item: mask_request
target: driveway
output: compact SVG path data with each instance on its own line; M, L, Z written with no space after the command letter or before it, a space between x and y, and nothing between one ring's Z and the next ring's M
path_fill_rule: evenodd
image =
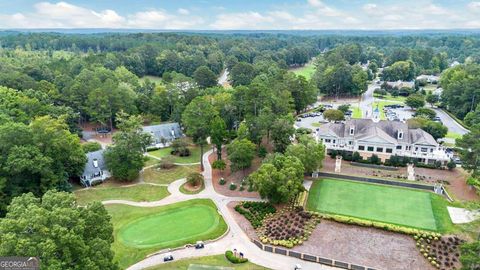
M362 112L362 118L371 118L372 116L372 103L374 102L374 98L373 93L374 93L374 89L379 87L379 85L378 85L373 82L372 83L368 85L367 91L362 95L361 100L359 104L359 107Z

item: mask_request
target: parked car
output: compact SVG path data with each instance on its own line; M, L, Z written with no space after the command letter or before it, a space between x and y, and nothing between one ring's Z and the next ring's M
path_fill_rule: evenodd
M297 118L296 121L299 122L301 121L301 118Z
M173 255L169 252L170 253L166 253L164 256L163 261L165 262L169 261L173 261L174 260Z

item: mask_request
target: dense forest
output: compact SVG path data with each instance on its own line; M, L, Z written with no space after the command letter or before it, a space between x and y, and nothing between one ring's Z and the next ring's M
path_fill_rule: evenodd
M441 85L445 87L444 102L457 117L476 123L479 113L474 112L480 99L478 72L480 59L480 37L476 35L421 34L394 36L305 35L254 33L235 34L215 33L130 33L78 34L5 32L0 35L0 160L0 213L4 213L6 205L16 195L30 191L39 196L52 188L68 190L67 180L78 175L85 161L80 144L82 122L91 122L113 129L118 114L141 115L144 123L171 121L184 122L189 120L182 116L196 113L193 104L210 112L204 124L209 125L220 117L229 135L233 136L242 123L248 131L248 139L258 146L265 135L274 142L276 148L283 152L288 136L292 135L293 115L303 111L316 100L318 93L329 95L358 95L366 90L368 80L372 80L379 68L385 67L384 80L410 80L420 74L444 74ZM288 72L288 68L304 65L313 59L317 70L311 80ZM231 87L222 87L217 84L217 79L224 69L229 69ZM456 61L466 64L449 69L450 64ZM201 139L207 134L190 133L194 138Z

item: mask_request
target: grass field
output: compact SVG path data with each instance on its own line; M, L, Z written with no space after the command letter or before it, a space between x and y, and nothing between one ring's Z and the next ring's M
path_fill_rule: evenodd
M446 135L445 138L457 139L462 137L462 135L458 133L452 132L449 131Z
M239 270L264 270L268 269L249 262L240 264L234 264L230 262L226 259L224 255L215 255L213 256L208 256L196 258L184 259L161 265L149 268L146 270L191 270L196 268L193 265L190 269L189 267L191 264L200 265L204 265L222 267L228 267L232 269ZM199 268L201 267L195 269L209 270L212 268Z
M197 172L199 169L199 165L184 165L180 166L176 166L170 169L151 168L145 169L143 173L143 177L144 181L148 183L163 184L169 184L179 179L184 178L189 174L193 172Z
M149 154L156 157L161 158L169 156L172 157L172 161L176 163L180 163L184 164L189 163L199 163L200 161L200 147L195 146L191 146L189 147L188 147L190 151L190 156L184 157L173 155L170 154L172 150L170 147L158 149L158 150L148 152L148 155Z
M404 103L407 97L401 96L394 97L390 94L383 96L382 96L378 94L374 94L374 97L383 100L387 100L400 102Z
M443 198L431 193L409 189L346 181L342 180L324 179L314 183L311 189L307 204L309 209L320 212L349 216L410 227L435 231L449 231L451 222L445 207L446 202Z
M351 106L351 108L353 113L352 114L352 118L357 119L362 118L362 112L358 105L355 105Z
M291 70L291 71L297 75L301 75L305 77L305 78L309 80L315 72L316 68L313 64L309 63L304 66L299 68L295 68Z
M115 241L112 246L115 253L115 258L119 263L120 268L124 269L136 262L139 261L149 254L162 249L176 247L202 240L214 239L222 235L227 229L227 225L223 219L218 213L215 205L211 200L201 199L196 199L159 207L150 207L146 208L123 205L107 205L106 207L109 213L112 217L112 221L114 228L114 235Z
M74 193L77 199L77 201L80 205L84 205L89 202L96 201L102 201L107 200L120 199L134 201L154 201L162 199L166 197L170 194L167 189L167 187L160 186L156 186L145 184L140 184L135 186L125 187L102 187L102 186L90 188L86 190L78 190Z

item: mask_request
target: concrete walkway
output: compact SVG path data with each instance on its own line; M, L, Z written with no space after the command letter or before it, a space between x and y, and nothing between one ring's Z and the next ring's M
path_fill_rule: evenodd
M171 194L162 200L150 202L136 202L124 200L113 200L103 201L103 204L122 204L140 207L153 207L165 205L196 198L211 199L216 205L220 213L223 217L229 228L228 233L220 239L214 242L206 244L204 249L197 250L193 248L185 248L172 251L171 252L176 261L183 258L190 258L222 254L229 249L236 249L244 254L253 263L272 269L293 269L296 264L302 265L302 269L309 270L323 269L327 270L336 268L323 265L264 251L258 248L249 238L235 221L233 215L227 207L228 203L234 201L260 201L259 199L238 197L229 197L216 193L213 187L212 180L212 169L208 161L208 156L212 153L212 149L204 154L203 160L205 169L203 173L205 180L205 189L199 193L192 195L184 194L179 191L180 186L187 180L180 179L172 183L168 186L168 190ZM163 254L159 253L146 258L129 267L128 270L134 270L143 269L164 263L163 260Z
M468 223L480 218L480 210L475 211L469 210L463 208L451 207L447 207L450 216L453 223L455 224L459 224Z

